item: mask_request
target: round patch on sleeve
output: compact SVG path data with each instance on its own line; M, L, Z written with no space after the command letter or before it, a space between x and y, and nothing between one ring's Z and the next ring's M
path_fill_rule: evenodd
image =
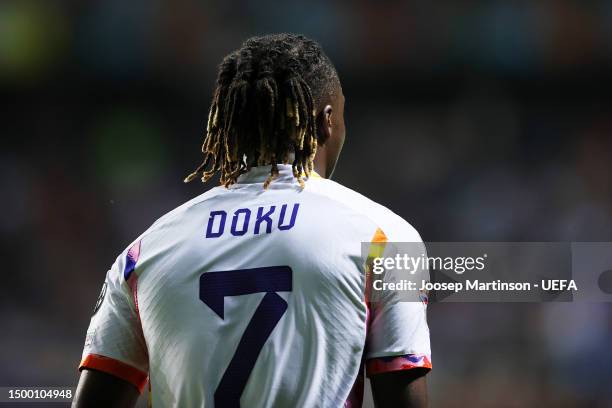
M104 282L100 293L97 300L93 311L94 316L99 309L105 297L107 290L107 284L108 283Z

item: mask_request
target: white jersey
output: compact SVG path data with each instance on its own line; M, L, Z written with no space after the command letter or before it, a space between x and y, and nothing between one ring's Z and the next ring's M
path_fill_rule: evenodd
M361 242L421 242L415 229L393 212L334 182L312 175L301 189L289 165L279 165L280 175L265 191L263 187L271 166L258 167L241 176L230 188L216 187L163 216L122 253L109 271L88 330L80 367L104 371L130 382L142 391L149 380L153 407L336 407L361 405L364 366L367 375L417 367L431 368L429 337L424 302L368 302L366 295L366 263L361 248Z

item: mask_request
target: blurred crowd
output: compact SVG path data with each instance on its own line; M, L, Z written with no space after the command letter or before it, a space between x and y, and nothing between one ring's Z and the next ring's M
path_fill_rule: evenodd
M346 98L347 141L334 178L399 213L418 229L425 241L612 241L612 2L600 1L390 1L174 1L42 1L0 1L0 85L3 147L0 151L0 239L4 264L0 289L0 385L74 385L84 334L106 271L122 249L161 215L214 185L182 184L182 180L200 161L200 145L218 61L251 35L273 32L300 32L320 41L338 68ZM612 308L609 303L551 304L432 304L429 311L434 367L430 380L434 407L612 406Z

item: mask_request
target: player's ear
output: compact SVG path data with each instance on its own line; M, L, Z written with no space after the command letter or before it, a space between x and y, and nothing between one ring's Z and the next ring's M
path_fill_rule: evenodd
M332 106L328 104L324 108L319 114L317 118L317 128L318 132L317 136L319 147L325 144L327 140L331 137L332 133L332 117L333 111Z

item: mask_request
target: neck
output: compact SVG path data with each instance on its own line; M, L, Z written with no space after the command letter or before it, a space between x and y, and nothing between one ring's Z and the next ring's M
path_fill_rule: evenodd
M322 147L320 147L313 161L314 170L317 174L323 178L330 178L333 171L333 167L328 174L328 166L326 162L326 157L322 150ZM257 167L256 160L252 160L250 163L251 167ZM291 154L289 158L289 164L294 159Z
M318 146L316 154L313 161L313 166L315 171L323 178L330 179L335 169L336 161L337 160L331 159L329 152L327 143L322 145Z
M313 163L314 171L322 177L324 178L328 178L332 175L327 173L327 165L323 155L320 155L318 151L313 161Z

